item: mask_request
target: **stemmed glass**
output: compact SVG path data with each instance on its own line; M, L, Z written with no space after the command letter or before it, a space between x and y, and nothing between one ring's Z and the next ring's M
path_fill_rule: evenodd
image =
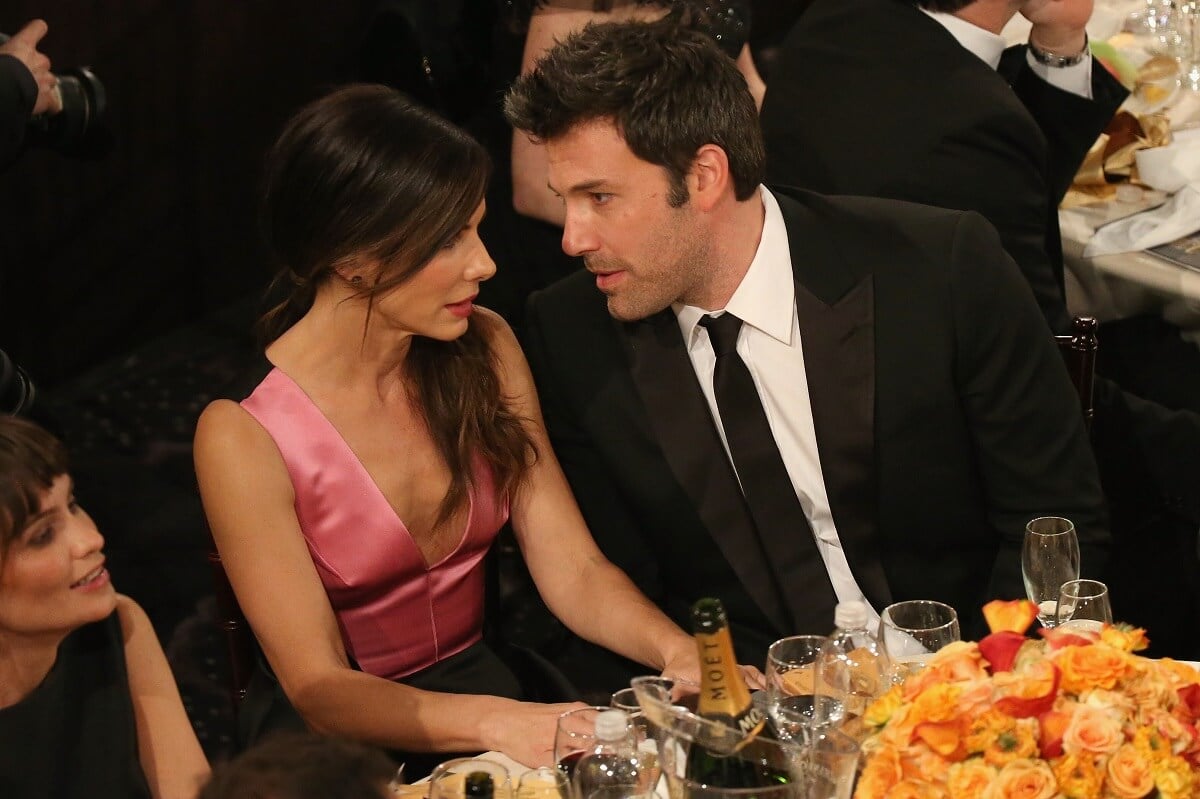
M827 639L823 636L811 635L796 635L777 640L769 647L766 667L767 693L767 709L781 737L791 740L803 739L805 727L814 727L823 720L841 718L841 703L828 691L816 691L816 666L823 646Z
M1079 578L1080 556L1078 541L1074 525L1070 520L1060 517L1040 517L1032 520L1027 524L1022 551L1022 575L1028 598L1038 606L1038 619L1044 627L1055 627L1057 606L1060 589L1064 583Z
M1112 624L1112 613L1107 586L1103 582L1086 579L1076 579L1062 584L1056 612L1057 625L1065 629L1092 632L1099 632L1105 624Z
M911 600L894 603L886 608L881 615L879 638L883 649L893 667L892 682L900 683L910 674L919 671L933 654L948 644L961 640L960 625L955 609L947 604L930 600Z
M576 763L584 754L595 746L595 721L598 714L611 708L596 706L591 706L566 712L558 717L554 746L554 760L560 770L570 779L573 775Z

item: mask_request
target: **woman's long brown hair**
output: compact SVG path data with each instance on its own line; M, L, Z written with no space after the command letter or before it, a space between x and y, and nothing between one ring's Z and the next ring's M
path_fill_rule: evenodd
M273 341L311 308L319 284L333 277L336 266L365 255L386 266L373 284L360 292L369 302L411 279L464 228L484 197L491 166L485 150L466 133L387 87L353 84L313 102L292 118L267 157L262 205L263 236L279 269L274 286L289 287L287 297L261 319L258 328L266 341ZM527 429L502 394L495 355L478 320L473 319L464 335L449 342L414 336L404 367L409 389L450 472L451 483L438 508L438 523L446 520L466 499L477 457L487 464L502 495L512 498L537 454Z

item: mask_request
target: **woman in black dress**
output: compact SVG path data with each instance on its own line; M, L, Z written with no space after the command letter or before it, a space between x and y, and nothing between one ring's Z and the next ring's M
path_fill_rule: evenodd
M116 593L104 565L103 540L89 515L75 502L65 449L52 435L26 420L0 415L0 795L6 799L53 797L57 799L126 799L194 797L208 773L208 764L186 715L166 658L146 615L132 600Z

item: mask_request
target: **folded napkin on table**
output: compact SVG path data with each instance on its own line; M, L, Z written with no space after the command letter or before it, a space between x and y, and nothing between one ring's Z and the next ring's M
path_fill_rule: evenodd
M1090 257L1143 250L1173 241L1196 231L1200 226L1200 184L1188 184L1162 206L1108 224L1100 228L1086 245L1083 253L1084 257Z

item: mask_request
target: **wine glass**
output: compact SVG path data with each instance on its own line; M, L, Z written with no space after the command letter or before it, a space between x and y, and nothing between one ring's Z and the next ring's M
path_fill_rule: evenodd
M1078 541L1074 525L1070 520L1060 517L1040 517L1032 520L1027 524L1022 551L1022 575L1028 598L1038 606L1038 620L1044 627L1053 627L1056 622L1057 603L1061 587L1065 583L1079 578L1080 556Z
M595 721L598 714L612 708L597 706L590 706L566 712L558 717L554 746L554 760L558 767L566 776L569 782L573 775L576 763L584 754L593 749L596 743L595 732Z
M911 600L894 603L885 608L880 618L880 643L893 668L891 677L894 683L902 682L907 676L920 670L932 655L948 644L961 640L960 625L955 609L949 605L931 600Z
M510 777L506 768L502 765L492 761L479 758L456 758L440 764L431 772L429 795L429 799L465 799L465 777L472 772L487 772L492 778L495 797L504 797L509 795L510 787Z
M816 691L816 666L827 637L815 635L796 635L777 640L769 647L765 672L767 683L767 709L781 737L792 740L805 738L805 727L818 726L822 721L841 718L841 703L828 691Z
M1065 629L1089 632L1099 632L1105 624L1112 624L1112 613L1107 586L1103 582L1087 579L1076 579L1062 584L1056 612L1057 625Z

